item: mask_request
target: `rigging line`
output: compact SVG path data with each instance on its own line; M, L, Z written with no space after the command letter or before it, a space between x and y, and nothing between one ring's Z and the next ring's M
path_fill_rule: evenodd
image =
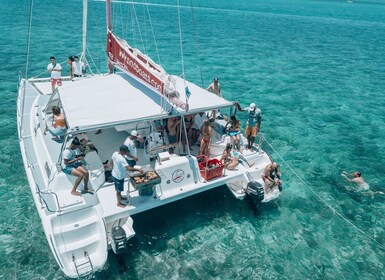
M25 81L28 77L28 70L29 64L30 46L30 42L32 26L33 10L33 0L30 1L30 6L29 23L27 47L26 59L25 72Z
M136 22L139 33L140 38L143 50L147 55L147 51L144 45L143 39L140 27L139 22L136 11L135 7L133 2L131 0L132 4L133 11L135 18Z
M308 185L299 175L291 166L291 165L287 163L281 155L277 152L269 141L265 138L264 138L266 142L282 161L295 175L318 199L321 203L323 203L326 207L330 209L332 213L338 216L343 219L346 223L350 225L358 231L383 249L385 249L385 244L381 243L383 242L378 241L357 226L346 218L343 214L340 213L334 208L326 202Z
M195 38L195 46L197 50L196 55L197 53L197 57L199 68L201 81L201 85L203 88L203 77L201 64L200 51L198 36L197 28L196 26L196 22L193 5L193 0L190 0L190 3L192 15L193 23Z
M144 1L146 4L146 8L151 29L154 42L155 46L158 59L159 66L160 64L161 66L161 62L159 54L157 42L155 36L155 34L152 22L151 17L147 3L147 0L144 0Z
M100 72L90 52L88 48L88 46L86 49L89 56L92 62L95 67L98 74L100 74ZM88 68L90 69L92 76L94 73L92 71L92 70L88 63L87 62Z
M184 88L186 85L185 76L184 59L183 46L182 37L182 33L181 18L180 9L179 0L177 0L177 4L178 8L177 7L178 12L178 16L179 32L180 46L181 56L182 72L184 83Z

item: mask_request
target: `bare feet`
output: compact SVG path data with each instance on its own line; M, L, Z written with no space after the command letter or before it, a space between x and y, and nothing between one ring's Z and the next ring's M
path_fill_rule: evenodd
M124 208L126 207L127 206L121 203L117 203L117 206L123 208Z
M76 191L71 191L71 194L75 196L81 196L81 193Z

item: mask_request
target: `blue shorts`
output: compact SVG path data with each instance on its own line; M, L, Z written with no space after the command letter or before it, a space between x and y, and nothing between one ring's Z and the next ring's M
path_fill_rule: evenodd
M136 162L137 161L133 160L126 159L127 162L130 167L134 167L136 164Z
M77 168L82 165L80 164L82 163L76 162L75 163L68 165L67 165L62 169L64 173L71 175L72 170Z
M115 191L118 192L122 192L124 189L124 179L119 180L112 176L114 183L115 187Z
M173 144L177 142L177 136L175 135L168 135L169 144Z

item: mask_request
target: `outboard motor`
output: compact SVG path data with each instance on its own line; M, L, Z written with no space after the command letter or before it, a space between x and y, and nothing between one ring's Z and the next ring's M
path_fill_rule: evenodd
M112 228L111 239L111 247L115 254L120 254L124 252L126 248L126 234L124 230L121 226L116 226Z
M255 181L252 181L247 184L246 192L248 196L250 196L251 199L256 202L261 202L264 198L264 190L263 186L259 183Z

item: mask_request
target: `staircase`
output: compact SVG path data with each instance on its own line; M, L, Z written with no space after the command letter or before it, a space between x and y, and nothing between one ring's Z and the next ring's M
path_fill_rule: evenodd
M64 267L63 269L67 275L74 277L85 276L93 273L95 269L102 268L107 258L107 238L103 220L99 214L99 205L90 207L84 208L80 210L56 216L52 220L53 241L57 255Z

